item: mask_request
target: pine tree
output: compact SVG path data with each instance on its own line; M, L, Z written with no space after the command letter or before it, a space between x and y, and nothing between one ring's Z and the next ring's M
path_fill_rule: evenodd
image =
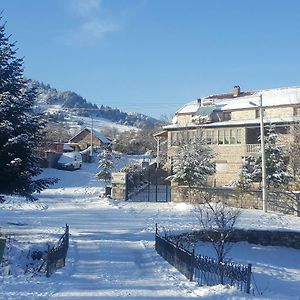
M204 186L206 183L209 176L215 174L215 165L213 161L214 155L212 149L207 145L206 141L203 136L202 131L199 131L193 138L184 142L181 146L178 154L174 160L173 170L174 174L169 177L172 181L176 181L179 185L198 186Z
M107 149L105 149L100 153L99 158L100 156L98 168L100 170L99 171L96 175L98 179L104 180L106 185L106 187L111 179L111 173L113 169L114 165L113 161L113 157L111 151Z
M246 162L242 167L239 173L239 178L236 183L235 186L241 193L243 193L251 189L252 185L253 185L253 181L251 172L253 167L254 162L254 158L255 157L251 156L247 158L246 157Z
M286 185L293 180L293 176L289 173L286 167L286 162L284 156L283 146L277 144L278 136L273 126L270 126L267 130L265 138L265 146L266 168L266 181L268 188L273 187L277 188L278 187ZM261 182L262 178L262 161L261 156L255 157L248 157L243 167L247 180L253 182Z
M16 57L15 43L10 43L8 38L5 34L5 25L0 25L0 179L0 194L16 195L20 195L32 200L37 198L31 195L35 192L39 192L56 181L50 178L44 179L36 179L34 178L42 172L38 165L38 159L35 154L37 146L42 137L42 130L44 125L39 116L35 115L33 111L33 106L36 94L34 89L28 87L27 82L23 76L23 60Z

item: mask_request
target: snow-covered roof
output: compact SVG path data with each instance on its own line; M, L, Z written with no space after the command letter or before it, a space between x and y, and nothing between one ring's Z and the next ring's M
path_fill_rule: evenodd
M201 106L199 102L196 100L191 102L190 102L186 104L175 113L178 114L185 114L196 113L200 106Z
M218 127L239 126L252 126L261 124L259 119L250 119L248 120L232 120L219 122L215 122L206 124L198 124L192 123L183 125L179 124L173 124L162 127L166 130L179 129L190 127L191 128L202 127L209 128ZM276 124L282 124L291 123L296 121L299 122L300 118L298 117L284 117L280 118L264 118L264 123L269 124L269 123Z
M106 137L99 131L94 129L93 131L93 135L99 139L102 143L107 144L112 144L112 141L110 140ZM86 128L82 130L69 140L72 141L83 132L86 131L90 133L91 131L90 129Z
M287 105L291 105L300 104L300 87L292 87L288 88L283 88L264 90L253 92L253 94L241 97L237 97L229 100L221 101L216 99L216 106L220 105L220 110L230 110L250 108L254 107L259 106L260 96L261 94L262 98L262 105L266 107L274 106Z
M111 140L110 140L106 137L100 132L96 130L93 130L93 132L94 136L95 136L101 140L101 142L106 144L110 144L112 143Z
M268 89L249 92L242 92L238 97L233 97L233 94L226 94L212 95L205 97L201 98L201 101L197 100L190 102L186 104L180 109L175 114L196 114L200 107L207 107L210 105L214 105L216 106L215 110L234 110L252 108L259 106L260 96L262 94L262 104L266 107L284 105L291 105L300 104L300 87L283 87L285 88Z

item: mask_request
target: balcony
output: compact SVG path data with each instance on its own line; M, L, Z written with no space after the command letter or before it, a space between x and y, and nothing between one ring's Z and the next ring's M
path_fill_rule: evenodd
M251 155L258 154L260 152L261 146L260 144L248 144L244 145L246 146L246 155Z

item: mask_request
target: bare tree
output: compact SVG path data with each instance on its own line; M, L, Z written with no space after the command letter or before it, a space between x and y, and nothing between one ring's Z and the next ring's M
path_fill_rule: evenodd
M224 263L231 248L231 245L229 241L241 212L239 209L228 206L222 201L218 201L214 203L210 202L215 195L213 191L208 190L202 193L205 205L195 205L195 210L196 216L202 228L203 228L206 239L212 244L214 249L216 253L217 259L219 263Z
M64 123L60 123L48 122L45 127L44 132L45 132L43 141L46 142L68 142L69 140L72 136L70 133L70 129L68 125Z
M294 190L275 190L269 191L268 199L269 205L274 207L275 210L280 211L284 213L293 214L296 216L300 216L300 182L298 181L294 183L293 188Z

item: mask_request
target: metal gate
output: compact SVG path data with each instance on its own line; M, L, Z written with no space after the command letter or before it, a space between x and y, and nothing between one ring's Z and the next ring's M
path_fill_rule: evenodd
M171 188L170 184L162 184L158 185L148 184L146 186L139 191L128 195L128 201L145 202L167 202L171 201Z
M127 201L148 202L167 202L171 201L171 187L170 183L166 178L168 177L168 173L164 170L156 168L155 165L151 165L145 170L144 177L146 180L143 185L138 188L136 187L133 189L128 189L127 197Z

